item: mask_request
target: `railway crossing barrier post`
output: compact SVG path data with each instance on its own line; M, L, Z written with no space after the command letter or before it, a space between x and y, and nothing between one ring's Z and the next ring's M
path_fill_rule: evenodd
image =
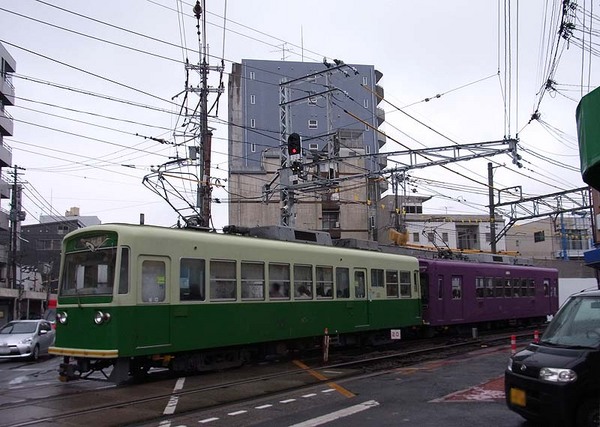
M539 332L540 331L536 330L534 332L534 343L538 343L539 341Z
M514 354L516 353L516 335L511 335L511 353Z
M330 338L328 332L328 328L324 328L323 347L323 363L326 363L328 360L329 346Z

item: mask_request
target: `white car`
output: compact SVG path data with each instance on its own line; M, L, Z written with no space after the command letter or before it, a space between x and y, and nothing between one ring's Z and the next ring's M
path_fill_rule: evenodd
M51 323L45 320L17 320L4 325L0 330L0 359L30 358L32 360L37 360L41 354L48 354L48 348L54 344L55 336L55 332L52 328Z

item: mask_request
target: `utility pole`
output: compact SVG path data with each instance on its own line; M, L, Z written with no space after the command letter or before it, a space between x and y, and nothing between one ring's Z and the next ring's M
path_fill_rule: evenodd
M493 184L493 167L491 162L488 162L488 184L489 204L490 226L490 237L491 253L497 253L496 236L495 211L494 189Z
M197 198L196 203L199 213L199 217L198 226L207 228L210 227L211 215L211 195L212 191L210 181L212 133L208 126L208 93L213 92L223 93L222 85L215 89L208 86L208 74L211 69L216 71L223 72L223 67L212 67L208 65L207 56L206 23L205 0L202 0L202 4L197 0L193 10L197 22L196 26L200 52L200 62L197 66L186 63L187 70L195 70L199 72L200 76L200 88L186 87L186 91L193 92L199 92L199 113L198 122L199 128L195 138L197 141L198 153L201 153L201 158L199 164L199 172L197 190Z
M12 174L13 176L13 183L10 216L10 234L11 238L10 243L10 254L11 262L10 281L9 281L11 289L18 289L18 297L15 302L14 315L16 319L20 318L20 303L22 295L22 290L17 282L17 261L18 239L18 223L25 219L25 214L21 209L21 197L18 181L19 170L25 170L24 168L14 165Z

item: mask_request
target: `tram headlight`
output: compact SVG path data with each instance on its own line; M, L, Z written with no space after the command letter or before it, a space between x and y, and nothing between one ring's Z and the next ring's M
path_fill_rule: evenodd
M60 324L65 324L67 323L67 319L68 317L66 312L60 312L56 314L56 318Z
M110 319L110 315L109 313L105 313L101 311L97 311L95 314L94 318L94 322L98 325L109 321Z

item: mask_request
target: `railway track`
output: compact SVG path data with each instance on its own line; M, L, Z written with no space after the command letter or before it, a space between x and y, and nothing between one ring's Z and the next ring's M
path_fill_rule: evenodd
M176 415L207 410L282 393L286 393L333 382L342 382L353 378L410 366L432 360L454 357L484 347L509 346L511 335L517 335L522 342L533 340L533 330L514 333L504 333L489 335L475 339L449 339L405 342L402 349L389 349L366 352L333 352L329 364L324 364L315 356L303 360L302 364L294 365L288 362L253 365L241 369L186 377L186 387L173 391L173 377L166 381L164 373L145 383L98 389L74 390L51 385L60 394L43 398L32 397L19 402L0 405L0 419L4 420L2 424L11 427L29 426L96 425L100 418L104 425L134 425L144 423L158 423L173 415L166 413L166 406L175 399L180 403Z

